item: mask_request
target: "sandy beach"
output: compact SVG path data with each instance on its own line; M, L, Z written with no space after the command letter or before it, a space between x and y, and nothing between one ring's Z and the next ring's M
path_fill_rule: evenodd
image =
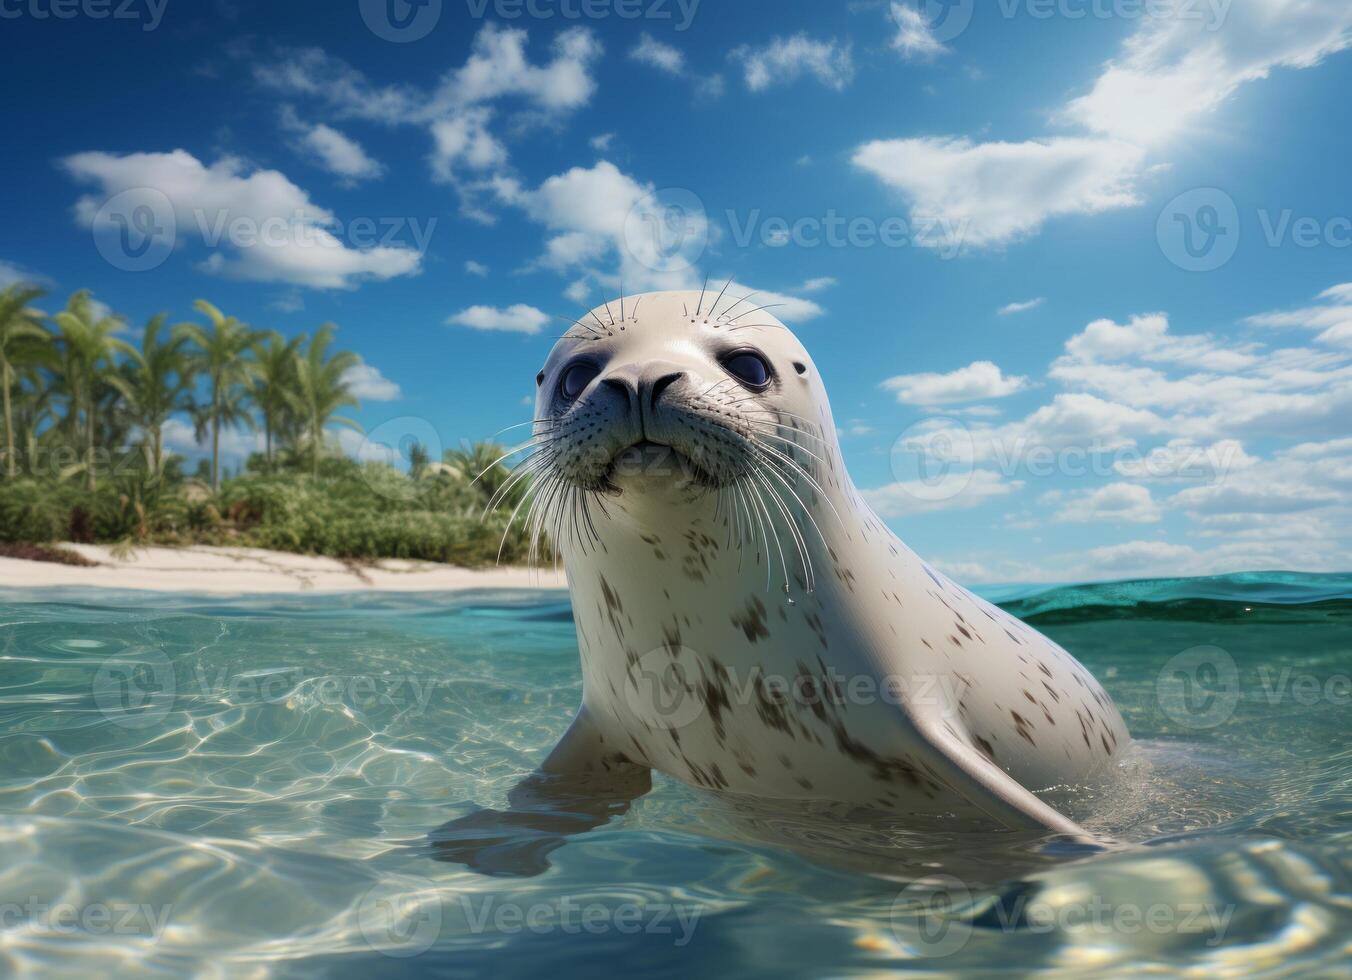
M563 573L512 567L478 570L426 562L389 559L365 563L247 548L195 546L186 548L142 547L119 557L106 545L65 544L61 547L97 564L89 567L0 557L0 587L83 587L219 594L328 593L373 591L390 592L428 592L479 589L566 589Z

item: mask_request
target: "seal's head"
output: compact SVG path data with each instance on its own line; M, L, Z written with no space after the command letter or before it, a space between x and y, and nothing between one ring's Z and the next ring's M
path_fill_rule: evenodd
M651 293L606 303L579 319L555 347L537 378L536 434L544 471L569 489L627 496L679 486L718 492L769 466L778 471L836 451L826 398L811 358L796 337L754 296L709 291Z

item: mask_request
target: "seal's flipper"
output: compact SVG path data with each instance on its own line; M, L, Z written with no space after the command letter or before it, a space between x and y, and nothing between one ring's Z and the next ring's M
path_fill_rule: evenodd
M1011 829L1039 829L1067 836L1078 842L1097 845L1093 836L1073 821L1044 802L975 749L965 743L939 719L914 718L922 736L921 743L930 749L928 761L937 769L942 779L956 792L977 808Z
M540 769L508 793L509 811L480 809L444 824L430 835L433 856L438 860L462 864L488 875L530 877L549 869L548 854L563 844L567 837L589 831L626 812L633 801L651 789L650 771L617 754L604 752L604 741L589 720L584 707Z

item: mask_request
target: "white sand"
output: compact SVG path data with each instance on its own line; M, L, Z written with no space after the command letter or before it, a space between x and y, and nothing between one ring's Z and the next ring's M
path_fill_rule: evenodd
M201 546L186 548L140 548L123 558L116 558L108 546L67 544L62 546L100 564L96 567L81 567L0 557L0 587L31 586L99 587L174 592L225 594L386 591L391 592L445 591L502 588L512 589L567 588L562 573L514 568L474 570L427 562L386 560L360 565L329 558L305 556L257 549Z

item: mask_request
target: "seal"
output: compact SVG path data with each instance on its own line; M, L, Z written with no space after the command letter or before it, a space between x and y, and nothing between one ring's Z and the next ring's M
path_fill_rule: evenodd
M582 663L584 697L576 718L536 775L513 792L511 825L538 834L523 851L488 811L451 824L441 839L443 856L488 869L535 872L560 835L602 823L648 787L651 769L706 789L771 798L840 801L897 813L980 815L1006 827L1092 839L1044 798L1055 787L1083 784L1110 767L1130 737L1112 700L1089 672L1056 643L942 575L904 545L873 512L847 475L823 382L811 357L792 332L752 296L730 297L723 291L663 292L607 302L573 323L540 372L531 452L501 491L530 480L519 510L531 530L532 552L551 540L566 570ZM566 811L576 823L563 827L539 817Z

